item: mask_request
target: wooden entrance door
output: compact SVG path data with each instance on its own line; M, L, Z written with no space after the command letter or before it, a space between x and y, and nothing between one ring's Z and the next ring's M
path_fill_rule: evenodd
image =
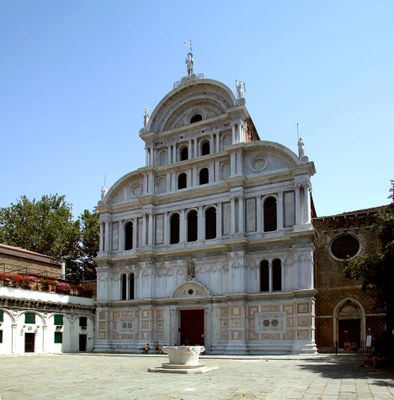
M25 352L34 352L35 344L35 333L25 333Z
M181 321L180 325L181 335L181 345L204 345L204 309L198 309L196 310L181 310L180 313Z
M344 319L339 321L339 348L346 348L345 350L351 350L351 348L349 349L349 344L352 345L355 341L359 347L360 343L360 319Z

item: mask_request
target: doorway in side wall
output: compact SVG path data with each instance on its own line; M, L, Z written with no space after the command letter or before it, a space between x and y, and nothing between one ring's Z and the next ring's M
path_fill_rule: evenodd
M190 310L180 310L180 337L181 345L200 345L204 346L204 309L192 309Z
M86 352L87 348L87 334L80 334L79 337L79 351L82 352Z
M35 333L25 333L25 353L34 352L35 346Z

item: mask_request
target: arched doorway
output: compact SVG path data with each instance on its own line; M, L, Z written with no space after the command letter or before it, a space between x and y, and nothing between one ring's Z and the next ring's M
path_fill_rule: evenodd
M334 337L339 349L347 351L354 349L354 343L357 347L363 346L365 339L365 314L361 304L353 299L348 298L339 303L336 307L334 313Z

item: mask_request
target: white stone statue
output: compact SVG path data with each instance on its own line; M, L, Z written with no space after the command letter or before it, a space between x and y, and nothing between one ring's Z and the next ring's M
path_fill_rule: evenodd
M244 94L246 91L245 83L243 81L239 81L238 80L234 81L236 82L237 98L240 99L244 98Z
M189 278L195 278L195 263L193 259L189 259L187 263L187 274Z
M186 59L185 63L187 66L187 72L188 76L191 76L193 74L194 62L192 53L189 52Z
M101 189L101 198L102 200L105 196L107 192L107 189L105 185L103 185Z
M299 157L300 159L305 156L304 145L303 139L301 138L299 138L298 143L298 147Z
M146 128L149 121L150 116L149 113L149 109L147 108L145 108L144 113L144 128Z

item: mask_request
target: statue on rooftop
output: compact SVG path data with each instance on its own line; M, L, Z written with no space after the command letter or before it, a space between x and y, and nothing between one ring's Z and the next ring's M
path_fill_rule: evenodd
M246 82L236 80L235 82L236 84L237 95L237 99L240 99L244 98L244 93L246 92L245 83Z
M149 109L147 108L145 108L144 113L144 128L146 128L149 121L150 116L149 113Z
M187 72L188 76L191 76L193 74L194 62L193 56L192 53L189 52L185 62L187 65Z

